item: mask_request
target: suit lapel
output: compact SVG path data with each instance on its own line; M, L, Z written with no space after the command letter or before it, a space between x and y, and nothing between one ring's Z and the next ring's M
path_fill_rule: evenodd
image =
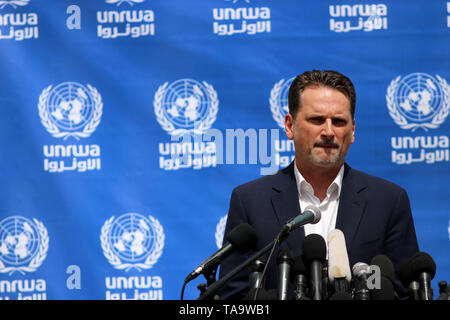
M367 186L355 175L355 171L345 164L342 186L336 223L336 229L340 229L344 233L346 242L347 250L350 250L366 206L366 201L361 193ZM291 164L280 172L273 186L273 195L271 199L273 208L278 220L279 224L276 228L281 228L288 220L300 214L298 191L294 173L294 161ZM301 228L291 233L287 241L288 245L293 252L301 254L301 244L304 238L304 228Z
M350 250L366 206L366 200L361 196L360 192L366 188L365 184L355 176L354 171L345 163L345 168L342 186L336 223L336 229L340 229L344 234L346 242L347 250L348 252Z
M273 208L279 223L279 231L286 222L300 213L298 191L294 173L294 161L290 165L281 171L278 178L273 185L273 195L271 199ZM300 227L300 229L293 231L286 240L292 252L298 254L301 252L301 244L304 237L304 229Z

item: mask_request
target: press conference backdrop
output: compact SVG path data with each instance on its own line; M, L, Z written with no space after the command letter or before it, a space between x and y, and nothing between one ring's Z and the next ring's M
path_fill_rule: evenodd
M0 298L5 299L179 299L184 278L221 245L230 196L233 187L286 166L293 158L293 144L284 136L283 119L287 111L287 91L293 78L307 69L335 69L351 77L357 90L356 139L346 159L351 166L394 182L408 190L420 247L434 258L438 269L432 285L438 297L437 281L450 279L450 116L450 2L441 0L376 1L226 0L57 0L1 0L0 7L0 145L2 151L0 182ZM201 276L186 286L185 299L195 299L200 294L196 286L206 280Z

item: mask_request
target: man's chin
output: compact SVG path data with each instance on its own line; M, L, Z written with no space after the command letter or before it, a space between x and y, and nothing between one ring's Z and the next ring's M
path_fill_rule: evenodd
M341 160L339 156L325 157L327 158L314 156L312 158L312 163L317 166L319 167L330 168L336 167L341 165Z

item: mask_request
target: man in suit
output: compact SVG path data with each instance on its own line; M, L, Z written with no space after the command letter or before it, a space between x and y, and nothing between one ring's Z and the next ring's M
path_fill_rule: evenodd
M234 189L231 197L225 234L241 223L246 222L253 226L258 235L258 241L255 251L264 247L275 238L283 225L290 219L296 216L308 205L315 205L321 212L321 220L316 224L308 224L298 230L292 232L279 249L289 249L294 256L301 254L302 241L305 236L312 233L320 234L326 241L329 232L334 229L340 229L344 234L351 268L357 262L369 263L375 255L383 254L389 257L396 268L403 261L419 250L408 197L406 191L392 183L351 168L345 161L346 155L355 138L355 121L354 117L356 98L354 87L349 78L335 71L325 71L311 70L297 76L291 85L288 98L289 112L285 118L285 129L287 137L294 141L295 153L295 160L287 167L274 174L244 184ZM248 290L249 280L248 271L244 270L229 281L219 292L221 298L243 298ZM221 265L219 279L224 276L244 261L251 254L243 255L236 253L225 259ZM278 285L276 264L273 258L269 263L266 280L266 289L276 289ZM276 250L273 257L277 256Z

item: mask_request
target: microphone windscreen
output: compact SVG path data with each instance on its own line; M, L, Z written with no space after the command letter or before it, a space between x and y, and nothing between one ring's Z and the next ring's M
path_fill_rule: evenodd
M242 254L249 251L255 247L258 240L257 234L253 227L246 223L241 223L229 232L226 239L233 245L233 248Z
M385 255L379 254L381 255L376 255L371 261L370 265L377 265L380 269L381 275L386 277L393 282L395 281L395 269L393 264L391 260Z
M386 277L382 275L380 278L380 288L371 290L371 299L374 300L394 300L395 298L395 292L392 281Z
M308 234L304 239L302 245L303 257L307 262L311 262L313 260L319 260L324 262L326 258L326 244L324 239L321 235L317 234Z
M345 239L344 235L342 231L338 229L334 229L329 233L328 238L328 272L329 280L333 282L335 278L344 278L348 281L351 281L351 274L348 255L346 247Z
M432 257L428 254L424 252L419 252L414 255L413 256L410 262L412 275L416 279L418 279L419 275L424 272L428 273L432 279L434 278L436 271L436 265Z

